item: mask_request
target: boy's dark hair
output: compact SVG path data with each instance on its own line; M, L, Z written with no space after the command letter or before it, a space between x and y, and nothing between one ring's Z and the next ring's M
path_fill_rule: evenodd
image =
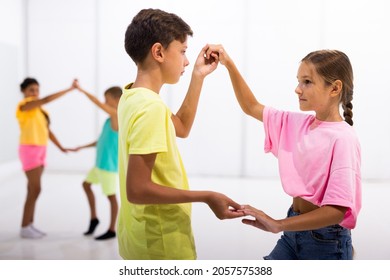
M183 43L187 39L187 35L192 36L193 32L188 24L175 14L166 12L158 9L143 9L135 16L126 31L125 38L125 48L127 53L136 64L143 62L151 48L157 42L161 43L164 48L167 48L172 41L177 40Z
M33 84L39 85L38 81L37 80L33 78L28 77L26 78L25 78L23 82L20 84L20 88L22 92L23 91L29 86Z
M122 90L121 88L117 86L114 86L109 88L105 91L104 95L109 95L116 99L119 99L120 98L122 94Z

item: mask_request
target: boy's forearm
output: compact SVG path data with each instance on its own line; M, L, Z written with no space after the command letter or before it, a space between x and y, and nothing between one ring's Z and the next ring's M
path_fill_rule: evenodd
M129 202L136 204L174 204L183 203L202 202L206 202L208 197L209 193L208 191L196 191L182 190L164 186L160 185L151 182L148 184L146 184L139 188L132 188L128 186L127 191L127 197Z
M181 106L176 115L180 120L183 129L184 137L188 136L193 124L196 114L202 87L203 85L204 77L197 75L193 73L189 87L186 95Z

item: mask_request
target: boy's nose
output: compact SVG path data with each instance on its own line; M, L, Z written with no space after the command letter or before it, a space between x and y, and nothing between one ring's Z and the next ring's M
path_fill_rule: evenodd
M185 67L189 65L190 63L188 59L187 58L186 56L184 63L184 65Z

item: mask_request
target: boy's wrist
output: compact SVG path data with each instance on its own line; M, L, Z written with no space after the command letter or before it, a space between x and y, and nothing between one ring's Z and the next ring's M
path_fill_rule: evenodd
M194 79L204 80L204 79L207 75L208 74L204 74L201 70L194 68L192 73L192 77L193 79L196 78Z

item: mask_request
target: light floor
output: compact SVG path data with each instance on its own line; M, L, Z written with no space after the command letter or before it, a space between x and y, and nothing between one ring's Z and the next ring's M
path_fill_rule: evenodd
M7 260L33 259L44 260L96 260L121 259L118 253L117 240L96 241L91 237L85 237L82 233L88 228L89 214L86 199L81 187L84 173L66 173L46 172L43 177L43 189L37 205L35 223L36 227L47 232L47 236L38 240L28 240L19 238L20 221L26 190L24 174L20 173L0 177L0 259ZM279 235L263 232L255 228L242 224L240 219L219 221L205 204L195 203L193 207L193 226L199 260L251 260L262 259L274 246ZM363 181L363 206L356 229L352 231L357 260L390 260L390 211L388 205L390 194L390 182L378 181ZM274 218L283 218L291 200L282 191L278 180L269 180L207 177L189 177L192 190L208 189L222 192L242 204L250 204L261 209ZM99 218L101 222L96 231L96 236L107 231L108 224L109 203L100 191L100 187L95 186Z

